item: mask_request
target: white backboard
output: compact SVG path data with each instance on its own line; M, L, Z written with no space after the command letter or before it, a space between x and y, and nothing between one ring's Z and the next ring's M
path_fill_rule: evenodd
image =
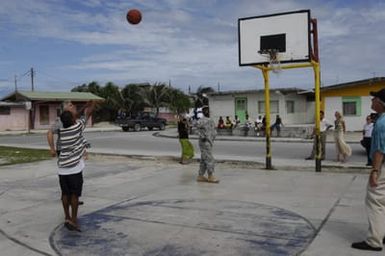
M281 63L306 62L310 62L311 58L310 51L311 51L310 34L310 10L301 10L297 11L252 17L240 18L238 22L239 64L241 66L268 64L269 60L266 55L260 53L261 50L270 47L279 49L279 59Z

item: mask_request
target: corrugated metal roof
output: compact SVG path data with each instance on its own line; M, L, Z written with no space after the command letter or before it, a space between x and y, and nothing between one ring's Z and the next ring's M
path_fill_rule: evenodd
M215 92L206 93L210 96L228 95L235 94L233 95L242 94L250 94L262 92L266 91L263 89L255 89L253 90L235 90ZM278 88L270 89L271 92L278 91L282 93L283 94L294 93L298 93L298 94L305 91L304 89L297 88L293 87L295 88Z
M355 81L344 83L337 84L326 86L321 87L321 91L330 90L340 88L342 88L354 86L358 86L365 85L371 83L385 82L385 77L375 77L373 78L367 79Z
M30 100L39 100L60 101L68 100L75 101L79 101L98 100L102 100L104 99L92 93L88 92L53 92L31 91L17 91L7 96L2 99L3 101L8 100L12 100L17 101L21 99Z
M0 101L0 106L25 106L25 105L24 101L23 103L21 103L7 102Z

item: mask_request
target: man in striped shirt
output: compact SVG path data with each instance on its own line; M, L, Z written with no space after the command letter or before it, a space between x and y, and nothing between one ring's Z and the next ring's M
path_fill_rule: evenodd
M60 129L60 141L61 149L58 158L58 171L60 186L62 193L62 201L65 217L65 226L70 230L80 231L77 221L77 217L79 198L82 192L83 180L82 172L85 166L83 156L87 143L83 136L83 132L85 128L87 121L95 106L95 102L92 101L87 103L87 107L85 110L85 117L76 120L72 112L70 111L65 111L59 116L64 127Z

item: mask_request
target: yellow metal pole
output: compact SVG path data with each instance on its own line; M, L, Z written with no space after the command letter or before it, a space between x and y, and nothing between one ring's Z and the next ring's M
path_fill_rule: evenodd
M300 68L313 67L313 63L299 63L297 64L292 64L279 67L282 69L289 69ZM268 67L260 65L255 65L254 67L262 70L265 69L269 71L274 69L274 68L267 66Z
M319 62L313 60L311 63L303 63L281 66L281 69L288 69L299 68L312 67L314 72L315 86L315 133L316 153L315 151L316 172L321 172L321 144L320 121L320 67ZM266 169L272 169L271 158L272 158L271 149L271 144L270 121L270 100L269 71L273 69L272 67L268 66L258 65L253 66L259 69L263 72L265 87L265 102L266 124L266 128L265 132L266 136Z
M270 127L270 95L269 74L269 69L267 68L262 68L263 75L264 79L265 91L265 119L266 123L265 126L266 146L266 169L272 169L272 162L271 160L272 156L271 152Z
M318 62L312 61L313 68L314 72L315 84L315 126L316 146L316 153L315 158L316 172L321 172L321 143L320 122L320 72L320 66Z

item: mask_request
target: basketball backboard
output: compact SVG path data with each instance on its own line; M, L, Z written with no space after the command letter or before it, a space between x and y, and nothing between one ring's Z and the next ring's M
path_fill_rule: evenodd
M263 65L271 63L268 52L272 50L278 53L277 56L280 63L311 62L311 21L310 10L300 10L298 11L251 17L241 18L238 21L239 64L240 66Z

